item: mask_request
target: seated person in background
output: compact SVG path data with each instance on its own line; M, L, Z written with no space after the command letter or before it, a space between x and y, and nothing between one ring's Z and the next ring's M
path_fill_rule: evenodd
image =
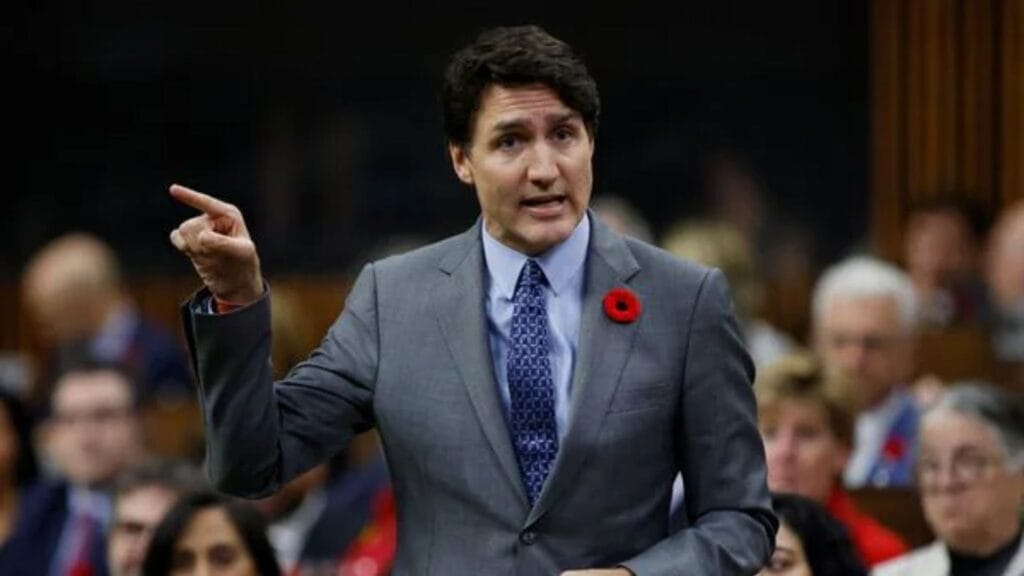
M929 200L913 207L909 216L904 239L904 257L907 272L917 292L921 308L921 320L925 325L941 327L980 321L984 315L984 290L979 278L979 262L980 244L985 232L986 225L979 209L963 199L942 198Z
M746 238L730 224L724 222L706 221L690 221L678 224L670 230L662 244L665 249L679 257L689 259L711 267L719 268L725 275L732 289L732 294L746 345L751 356L757 366L768 364L791 350L795 346L788 336L757 316L764 297L764 289L758 277L751 249Z
M147 576L176 576L222 574L238 576L282 576L266 533L266 526L260 514L247 503L214 493L204 492L186 496L176 503L157 527L145 559L143 573Z
M127 364L140 374L138 396L141 402L147 402L152 395L163 396L192 397L191 373L180 345L169 331L146 320L139 314L124 288L117 258L112 249L98 238L84 233L72 233L57 238L38 251L24 270L22 288L23 302L39 330L45 345L51 352L86 347L91 355L102 360ZM38 398L45 399L45 390Z
M1019 396L988 386L960 384L952 386L921 418L920 451L917 475L925 519L939 539L934 543L879 566L872 573L876 576L1019 576L1024 574L1024 540L1022 536L1021 510L1024 503L1024 410Z
M907 275L892 265L870 257L852 257L824 271L815 288L812 307L813 336L816 352L828 367L839 371L853 380L861 411L856 420L852 445L853 451L844 475L846 487L885 486L908 487L913 484L914 449L919 407L907 386L914 373L914 356L918 324L918 303L915 291Z
M905 553L908 548L901 538L874 519L859 511L841 485L841 478L849 453L856 402L848 380L834 373L829 373L808 353L796 353L762 369L756 377L754 389L757 397L760 427L766 449L769 488L774 492L794 493L808 498L827 508L828 512L845 527L860 558L869 566Z
M999 360L1024 363L1024 200L1010 207L1003 213L992 232L987 249L986 278L994 315L993 335L995 352Z
M110 521L112 484L120 473L139 462L143 454L134 383L130 372L122 365L88 360L83 360L63 368L52 388L51 413L44 434L48 457L60 475L58 479L37 484L26 493L21 515L4 554L0 559L0 574L83 574L75 570L87 570L94 576L107 575L105 533Z
M207 489L205 481L199 471L184 463L160 460L150 460L127 471L118 478L114 492L113 516L108 536L108 561L111 576L141 576L143 563L149 542L156 527L176 501L185 495Z
M776 548L768 565L760 572L758 576L866 576L866 570L855 554L845 530L822 507L812 500L793 494L778 494L773 494L773 507L780 519L780 525L776 540Z
M256 506L270 523L268 534L279 562L287 573L314 572L330 569L334 572L368 527L393 524L395 518L377 518L375 503L391 491L386 465L380 451L377 435L371 432L356 437L345 451L343 468L332 477L327 463L319 465L288 483L270 497L256 501ZM390 565L394 552L394 534L381 534L391 540L391 549L386 558L378 558L377 562Z
M18 398L5 390L0 389L0 566L6 549L5 545L12 533L18 520L22 506L24 492L36 479L38 472L38 466L32 442L31 424L26 408Z

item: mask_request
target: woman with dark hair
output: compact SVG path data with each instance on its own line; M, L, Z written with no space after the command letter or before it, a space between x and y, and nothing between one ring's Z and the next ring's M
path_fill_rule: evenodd
M38 472L37 463L31 439L31 422L24 404L15 396L0 388L0 551L14 530L18 517L22 490L34 482Z
M280 576L281 572L266 534L266 528L262 516L248 504L215 493L201 492L183 497L166 515L155 531L143 567L143 573L147 576L187 575L196 573L238 576Z
M855 553L845 528L829 515L822 506L810 499L793 494L777 494L773 495L773 507L780 521L780 527L776 539L776 548L768 565L759 573L764 576L866 576L867 571Z

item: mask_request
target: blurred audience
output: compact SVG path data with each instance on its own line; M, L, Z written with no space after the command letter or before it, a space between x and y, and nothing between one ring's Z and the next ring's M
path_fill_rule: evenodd
M985 274L994 314L993 341L996 354L1003 361L1024 363L1024 201L1020 201L1005 210L992 231L987 248Z
M936 542L878 567L873 573L877 576L999 575L1018 576L1024 574L1024 540L1022 536L1021 510L1024 503L1024 411L1020 396L984 385L961 384L952 386L922 417L920 437L921 448L917 471L917 479L926 520L938 538Z
M853 380L861 409L856 421L852 454L844 474L847 487L876 486L912 486L915 439L919 410L909 386L914 370L914 356L918 325L918 302L913 286L906 274L889 264L870 257L851 257L824 271L815 288L812 303L813 337L816 350L825 363Z
M985 315L984 304L984 288L979 275L980 245L986 232L986 225L979 209L964 199L942 198L919 203L910 210L904 238L903 254L907 272L917 293L920 304L920 319L924 325L940 327L981 321Z
M738 319L742 326L744 340L755 363L760 366L769 363L793 348L793 342L789 337L758 316L764 297L764 288L759 279L747 239L729 223L712 221L688 221L676 225L670 229L662 243L664 248L677 256L720 269L726 277L730 285Z
M140 373L138 397L144 403L154 395L191 396L191 375L182 348L170 332L144 319L131 301L124 287L118 260L113 250L100 239L86 233L71 233L59 237L40 249L26 266L22 283L23 300L49 353L59 355L62 350L87 347L95 358L128 364ZM45 398L46 390L36 393L36 399Z
M629 236L650 244L654 244L654 237L650 225L637 208L625 199L619 196L611 195L599 195L592 200L590 206L592 211L606 224L613 230L619 234Z
M59 477L38 483L25 493L21 514L0 562L0 574L88 574L99 576L107 574L105 532L110 523L112 505L111 488L116 477L141 459L143 452L133 379L130 370L120 364L86 360L63 368L54 383L49 420L43 433L46 451Z
M266 535L266 526L260 514L248 503L210 492L202 492L183 497L168 512L155 531L144 562L143 575L148 576L176 576L226 574L234 576L280 576L282 573Z
M6 543L11 535L21 514L24 490L36 481L38 473L38 465L33 446L31 424L26 408L20 400L8 392L0 390L0 566L4 565L2 557L6 554Z
M827 513L818 503L797 494L773 494L773 507L780 520L779 530L776 537L776 548L768 565L760 572L759 576L865 576L867 572L859 559L855 555L845 529L832 518Z
M346 452L345 462L338 466L342 468L333 478L326 464L318 466L288 483L277 493L255 503L270 523L268 535L281 565L289 573L319 573L328 569L338 572L349 555L365 555L367 551L363 547L370 536L380 539L370 558L380 569L362 572L359 576L372 576L385 573L393 561L395 549L394 510L380 510L380 501L389 499L391 490L387 468L381 453L376 434L366 433L353 440Z
M760 427L766 450L769 488L773 491L799 494L827 508L828 512L846 528L860 558L868 566L896 557L909 549L898 535L858 509L840 483L850 452L850 445L857 402L848 379L826 369L810 354L801 352L785 357L759 371L755 383Z
M161 460L150 460L128 470L117 479L114 494L113 516L108 535L108 563L111 576L141 576L143 563L151 539L156 527L176 501L186 495L208 489L200 472L187 464Z

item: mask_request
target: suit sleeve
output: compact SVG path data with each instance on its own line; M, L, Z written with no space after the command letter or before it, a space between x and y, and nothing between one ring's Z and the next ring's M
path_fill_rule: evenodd
M715 269L705 277L695 305L686 355L685 374L677 421L676 457L684 480L685 491L684 502L687 526L636 557L622 564L638 576L678 574L693 575L752 575L757 573L771 556L778 523L773 511L766 481L766 464L763 446L757 426L756 406L752 386L754 367L745 349L733 312L728 287L721 273Z
M206 473L219 490L253 499L273 492L282 484L344 448L353 436L374 426L372 403L377 370L378 350L375 275L372 263L364 268L346 300L345 308L310 358L296 366L285 379L274 384L270 362L271 342L269 297L229 314L214 315L197 312L196 304L209 296L203 291L184 305L182 312L194 370L197 376L199 400L203 415L206 439Z

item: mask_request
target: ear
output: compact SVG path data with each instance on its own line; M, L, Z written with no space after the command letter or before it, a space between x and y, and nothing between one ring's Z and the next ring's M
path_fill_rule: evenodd
M449 143L448 148L454 171L459 179L464 183L472 186L474 183L472 162L468 153L463 146L453 143Z

